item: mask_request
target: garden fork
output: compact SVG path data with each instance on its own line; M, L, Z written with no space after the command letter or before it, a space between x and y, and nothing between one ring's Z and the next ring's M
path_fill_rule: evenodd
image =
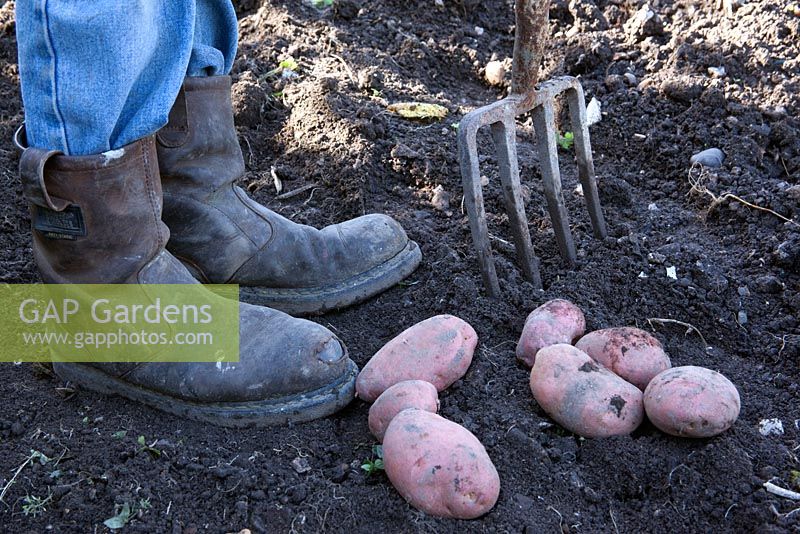
M507 98L471 112L461 119L458 132L458 143L465 204L484 282L491 297L500 297L500 289L491 250L484 206L476 138L478 129L490 125L496 151L502 188L518 260L525 276L538 290L542 287L538 259L534 254L521 192L516 143L516 116L532 111L547 205L561 256L571 264L575 262L576 254L563 197L557 152L554 105L555 96L566 93L573 132L579 178L587 205L595 237L601 239L606 236L606 228L598 196L582 87L576 78L568 76L551 79L535 87L545 44L547 40L549 0L516 0L516 24L511 91Z

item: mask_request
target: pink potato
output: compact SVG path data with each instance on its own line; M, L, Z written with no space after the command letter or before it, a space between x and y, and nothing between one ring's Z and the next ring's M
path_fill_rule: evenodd
M516 349L516 359L529 368L534 365L537 352L547 346L563 343L571 344L576 339L583 335L586 325L584 314L577 306L567 300L556 299L547 302L534 310L528 316Z
M644 405L648 417L655 426L664 432L676 436L700 438L715 436L730 428L738 417L741 405L738 390L725 376L713 370L694 366L683 366L666 370L655 377L647 387L644 393Z
M629 434L639 426L644 416L641 391L593 360L587 354L568 344L558 344L540 349L530 376L530 387L536 401L548 415L569 431L585 437L604 437Z
M381 443L388 425L397 414L406 409L413 408L437 414L439 405L438 392L431 383L420 380L410 380L397 383L390 387L380 395L370 408L368 423L371 432Z
M473 519L486 513L496 504L500 489L500 480L496 469L483 446L475 436L465 428L430 412L414 409L408 409L399 413L391 422L384 436L383 447L384 468L389 479L403 498L416 508L431 515L450 518Z
M644 390L652 378L661 372L671 367L671 363L660 342L655 337L640 329L628 327L619 327L595 331L585 335L574 346L588 354L591 358L600 363L625 380Z
M356 389L358 397L368 402L372 402L387 389L393 385L406 380L422 380L432 383L438 391L442 391L465 374L470 365L478 339L475 331L468 323L451 315L438 315L411 326L386 344L369 360L360 373L356 382Z

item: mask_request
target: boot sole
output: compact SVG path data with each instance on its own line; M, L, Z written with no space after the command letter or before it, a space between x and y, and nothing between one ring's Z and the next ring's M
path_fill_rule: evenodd
M363 301L395 285L414 272L421 262L422 253L415 241L409 241L405 248L391 259L355 277L332 285L306 288L270 288L255 286L240 286L239 296L242 301L253 304L262 305L283 311L292 315L303 315L318 314L343 308Z
M254 428L304 422L329 416L348 405L355 396L355 382L358 370L354 362L349 361L348 369L337 381L317 390L301 394L260 401L219 403L202 403L183 400L143 388L107 374L94 367L75 363L54 363L54 370L62 379L71 381L85 389L109 395L118 395L180 417L224 427L239 428Z

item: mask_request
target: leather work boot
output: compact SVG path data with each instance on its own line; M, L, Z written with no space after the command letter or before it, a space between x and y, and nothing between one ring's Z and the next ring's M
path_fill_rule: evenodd
M347 405L353 397L357 368L336 336L324 327L269 308L239 304L240 361L235 363L53 363L56 374L87 389L123 396L174 414L223 426L246 427L310 420L328 415ZM170 233L161 220L162 196L153 135L116 150L93 156L66 156L57 152L25 147L22 128L15 139L23 151L19 166L24 193L31 206L34 255L44 283L175 284L198 283L178 260L164 249Z
M399 223L385 215L371 214L318 230L309 226L294 223L256 203L235 182L245 174L244 160L235 129L231 100L231 79L227 76L187 78L170 113L168 124L156 134L160 170L164 192L164 221L172 232L167 247L202 282L241 284L240 295L246 301L270 306L295 314L316 313L347 306L364 300L398 283L416 269L421 260L421 253L416 243L409 240Z

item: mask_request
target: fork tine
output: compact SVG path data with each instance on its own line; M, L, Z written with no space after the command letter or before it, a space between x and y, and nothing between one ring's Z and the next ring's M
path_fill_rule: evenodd
M583 91L580 84L576 83L567 93L567 97L571 123L574 134L574 141L578 170L578 175L592 224L594 236L599 239L605 238L607 234L606 227L599 199L596 181Z
M518 261L522 268L525 278L531 281L536 289L542 289L538 258L534 254L521 192L516 143L516 126L513 118L508 124L504 121L492 124L491 129L496 151L505 204L513 237L515 243Z
M464 203L467 210L473 240L476 250L483 280L490 297L497 299L500 295L500 289L492 254L488 233L480 176L476 137L479 121L468 115L461 120L458 135L458 143L460 164L464 194Z
M569 227L568 216L564 202L559 168L553 103L550 99L546 99L542 104L533 110L533 117L545 194L548 209L554 230L557 243L562 257L570 263L574 263L577 257L573 238Z

